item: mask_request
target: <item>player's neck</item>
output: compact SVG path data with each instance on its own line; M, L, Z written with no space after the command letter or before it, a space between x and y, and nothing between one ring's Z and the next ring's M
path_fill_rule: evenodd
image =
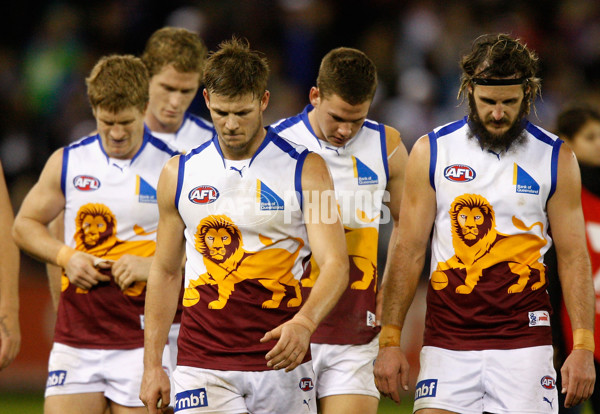
M165 124L161 123L158 119L148 112L145 119L145 122L148 128L153 132L160 133L164 133L166 134L171 133L173 134L177 132L183 123L183 119L179 122L175 124Z

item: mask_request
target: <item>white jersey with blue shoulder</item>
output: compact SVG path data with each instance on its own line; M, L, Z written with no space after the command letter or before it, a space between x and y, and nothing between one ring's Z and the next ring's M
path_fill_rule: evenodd
M334 309L321 324L311 339L314 343L337 344L368 344L378 332L375 319L375 303L377 287L377 265L378 233L386 187L389 177L385 125L367 119L354 137L341 147L331 145L326 141L318 138L309 121L309 113L314 109L312 105L307 105L301 114L281 120L271 126L274 131L285 139L304 146L324 158L332 176L339 210L344 227L350 264L350 282L346 291ZM318 266L311 260L313 270L309 278L303 279L302 283L304 287L311 287L318 276Z
M152 135L163 140L170 146L181 153L185 154L189 152L193 149L212 139L215 132L212 123L187 111L184 116L183 122L179 129L174 133L163 133L152 131Z
M213 369L250 370L259 371L268 370L263 357L273 344L261 344L260 339L265 332L290 319L300 308L305 299L302 295L299 282L307 268L310 255L307 233L303 218L301 177L304 161L309 151L286 141L271 131L267 131L266 137L251 159L235 161L224 158L217 136L180 158L175 204L185 225L186 253L184 307L179 342L178 364Z
M436 194L437 210L431 246L431 270L424 344L456 350L505 349L509 347L527 347L551 344L550 309L543 256L553 243L548 232L547 202L556 189L558 156L562 141L543 129L524 120L523 138L499 153L484 148L473 134L466 118L437 128L429 134L430 152L430 183Z

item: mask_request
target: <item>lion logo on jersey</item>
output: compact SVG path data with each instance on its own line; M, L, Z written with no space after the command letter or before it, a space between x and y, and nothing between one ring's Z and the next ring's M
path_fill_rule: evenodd
M377 290L377 253L378 229L371 227L357 228L357 229L344 226L345 235L350 268L350 281L355 280L349 284L350 289L355 290L367 290L371 285L374 280L373 289ZM313 255L310 260L311 270L309 277L301 279L301 283L303 287L313 287L317 279L320 272Z
M199 223L195 237L195 249L203 255L203 263L208 271L190 282L184 293L183 304L187 307L195 305L200 300L200 293L195 287L208 284L218 285L219 299L209 302L208 309L220 309L224 308L237 283L250 279L256 279L266 288L272 292L272 298L262 303L262 308L278 308L285 295L285 286L293 286L296 296L287 302L287 307L298 307L302 302L302 298L299 283L292 274L291 270L304 243L301 239L289 237L274 242L269 238L259 235L259 239L266 248L257 252L246 251L243 247L242 234L230 218L224 215L212 215L205 218ZM286 241L293 241L296 247L295 251L291 252L286 249L271 247Z
M106 205L99 203L88 203L80 207L75 218L76 230L74 237L76 244L76 250L84 251L97 257L110 259L114 255L120 256L125 249L131 254L135 254L136 252L143 253L148 250L148 242L144 241L140 242L126 242L122 241L117 238L117 221L115 215ZM137 296L141 294L146 284L145 282L136 282L122 292L129 296ZM70 283L63 271L61 282L61 290L64 291ZM88 293L86 289L76 288L77 293ZM136 234L139 234L140 229L136 229ZM144 254L138 254L142 256L147 256Z
M545 266L537 260L542 256L540 250L547 244L547 240L543 237L543 223L537 222L528 227L519 219L513 216L512 221L516 228L523 231L528 231L539 225L542 237L528 233L524 234L510 235L499 233L495 227L495 214L493 208L485 198L476 194L465 194L454 199L449 211L452 225L452 239L455 255L445 262L438 262L436 270L432 273L431 280L432 287L436 290L444 289L449 282L444 270L465 269L467 274L464 283L456 288L456 292L462 294L469 294L477 284L484 270L502 262L507 262L512 272L518 276L517 282L508 288L508 293L518 293L523 291L531 273L531 269L537 269L541 279L531 286L531 290L537 290L545 284Z

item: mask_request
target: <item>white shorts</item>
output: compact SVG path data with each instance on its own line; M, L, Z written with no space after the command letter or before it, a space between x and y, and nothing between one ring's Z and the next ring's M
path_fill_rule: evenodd
M294 414L317 413L313 370L310 360L287 373L283 370L255 371L224 371L196 368L185 366L178 366L173 375L173 385L175 389L175 402L170 402L176 412L182 411L186 414L209 413L232 414L246 413L261 414Z
M313 360L313 367L316 376L317 394L317 399L333 395L345 395L349 394L368 395L379 399L380 395L374 383L373 365L378 353L378 335L370 343L361 345L345 345L311 344L311 352Z
M177 362L178 344L177 344L180 328L180 323L173 323L170 328L168 336L168 343L167 345L169 349L170 354L171 368L171 372L174 372L175 368L176 368Z
M559 406L555 371L553 365L553 346L541 346L507 350L455 351L435 347L425 346L421 350L420 362L421 366L416 387L414 411L426 408L436 408L466 414L480 414L485 411L499 414L512 413L558 413Z
M128 407L140 407L144 405L139 398L143 369L143 347L130 350L110 350L77 348L54 342L50 355L48 366L49 373L46 386L45 397L60 395L98 392L118 404ZM167 346L163 355L163 367L168 375L170 372L170 361Z

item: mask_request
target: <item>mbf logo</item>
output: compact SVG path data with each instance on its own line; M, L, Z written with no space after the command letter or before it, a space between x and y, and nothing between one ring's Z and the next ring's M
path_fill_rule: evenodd
M205 388L193 389L195 390L184 391L176 394L175 399L175 406L174 411L176 412L181 411L192 408L200 407L204 407L208 406L207 396Z
M100 182L97 178L90 176L83 175L79 175L73 179L73 183L76 188L81 191L94 191L100 188Z
M555 379L550 376L545 376L541 378L541 383L542 387L549 390L553 390L555 388L556 384L556 383Z
M64 385L66 378L66 376L67 372L63 370L56 370L58 371L53 371L49 372L46 386L47 388L56 386L60 386Z
M301 379L299 383L299 387L302 391L306 392L310 391L314 388L314 384L312 379L308 377L305 377Z
M455 182L468 182L473 180L476 176L475 171L470 167L466 165L457 164L446 167L444 171L444 177L449 180Z
M203 186L199 186L190 191L189 195L189 199L192 203L199 204L209 204L215 201L219 197L219 193L217 189L211 186L205 185Z
M426 397L436 397L437 385L438 379L426 379L428 380L423 380L416 384L415 400Z

